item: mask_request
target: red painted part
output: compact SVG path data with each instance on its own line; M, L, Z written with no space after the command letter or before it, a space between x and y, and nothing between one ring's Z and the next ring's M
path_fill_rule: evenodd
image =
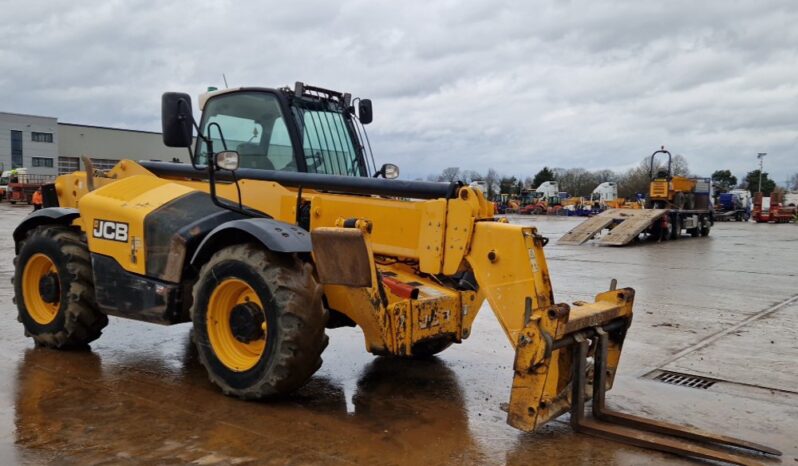
M796 209L792 207L773 206L766 213L758 209L753 210L752 217L756 223L767 223L771 222L780 223L787 223L795 217L796 213Z
M389 288L392 294L405 299L418 299L419 289L411 285L399 281L390 277L382 277L383 284Z

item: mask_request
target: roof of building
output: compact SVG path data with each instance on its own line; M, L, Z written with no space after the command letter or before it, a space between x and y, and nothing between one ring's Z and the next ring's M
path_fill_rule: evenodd
M41 118L54 119L58 119L55 117L48 116L42 115L36 115L20 113L0 111L0 115L9 115L23 117Z
M163 134L160 132L141 130L122 128L110 127L93 125L81 124L58 122L58 125L67 126L80 127L109 130L118 131L123 131L137 133L153 134L158 135Z

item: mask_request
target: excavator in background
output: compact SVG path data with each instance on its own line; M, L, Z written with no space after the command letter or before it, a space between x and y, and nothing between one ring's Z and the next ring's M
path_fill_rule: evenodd
M100 337L109 315L166 325L191 322L199 359L213 384L229 396L258 400L288 393L304 384L321 365L329 328L355 325L362 329L365 349L373 354L400 357L429 357L469 338L476 315L486 300L515 351L507 423L524 431L534 431L568 411L576 431L677 454L743 464L751 458L716 446L727 445L775 454L780 452L761 445L611 411L604 407L605 392L612 387L633 313L634 289L611 286L591 302L557 303L553 292L543 248L549 242L535 227L510 224L496 215L480 189L459 184L397 180L398 167L388 164L376 168L363 127L372 121L372 101L298 82L293 88L246 87L211 92L200 96L201 119L195 123L188 94L164 93L162 101L163 140L167 146L189 148L191 164L123 160L109 171L93 170L89 161L86 171L63 175L44 189L45 208L28 216L15 230L15 300L25 333L41 345L57 349L83 346ZM592 398L592 417L585 417L585 401Z
M609 209L581 223L560 238L557 244L576 245L582 244L593 238L598 238L597 243L601 245L623 246L639 239L641 235L660 241L680 239L684 231L694 237L708 236L714 222L712 200L711 180L707 178L689 178L672 174L672 154L663 147L651 154L649 174L650 181L644 209L628 208ZM661 165L657 163L659 154L667 155L667 164Z

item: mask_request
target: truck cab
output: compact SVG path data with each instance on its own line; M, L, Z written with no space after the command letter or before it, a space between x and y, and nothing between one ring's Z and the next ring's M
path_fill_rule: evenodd
M603 203L616 200L618 196L618 192L617 183L613 182L601 182L593 191L591 195L591 201Z
M540 184L535 190L535 192L540 193L542 198L546 199L560 196L559 195L559 186L557 181L547 181Z
M27 175L27 168L18 168L16 169L8 170L4 170L0 176L0 199L5 199L8 191L8 186L10 182L17 182L11 178L13 177L17 177L21 175Z

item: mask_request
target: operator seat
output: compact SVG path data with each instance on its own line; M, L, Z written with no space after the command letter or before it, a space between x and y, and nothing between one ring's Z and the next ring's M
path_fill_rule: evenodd
M274 170L274 165L269 159L263 148L259 144L247 142L238 145L236 149L239 154L239 166L242 168L250 168Z

